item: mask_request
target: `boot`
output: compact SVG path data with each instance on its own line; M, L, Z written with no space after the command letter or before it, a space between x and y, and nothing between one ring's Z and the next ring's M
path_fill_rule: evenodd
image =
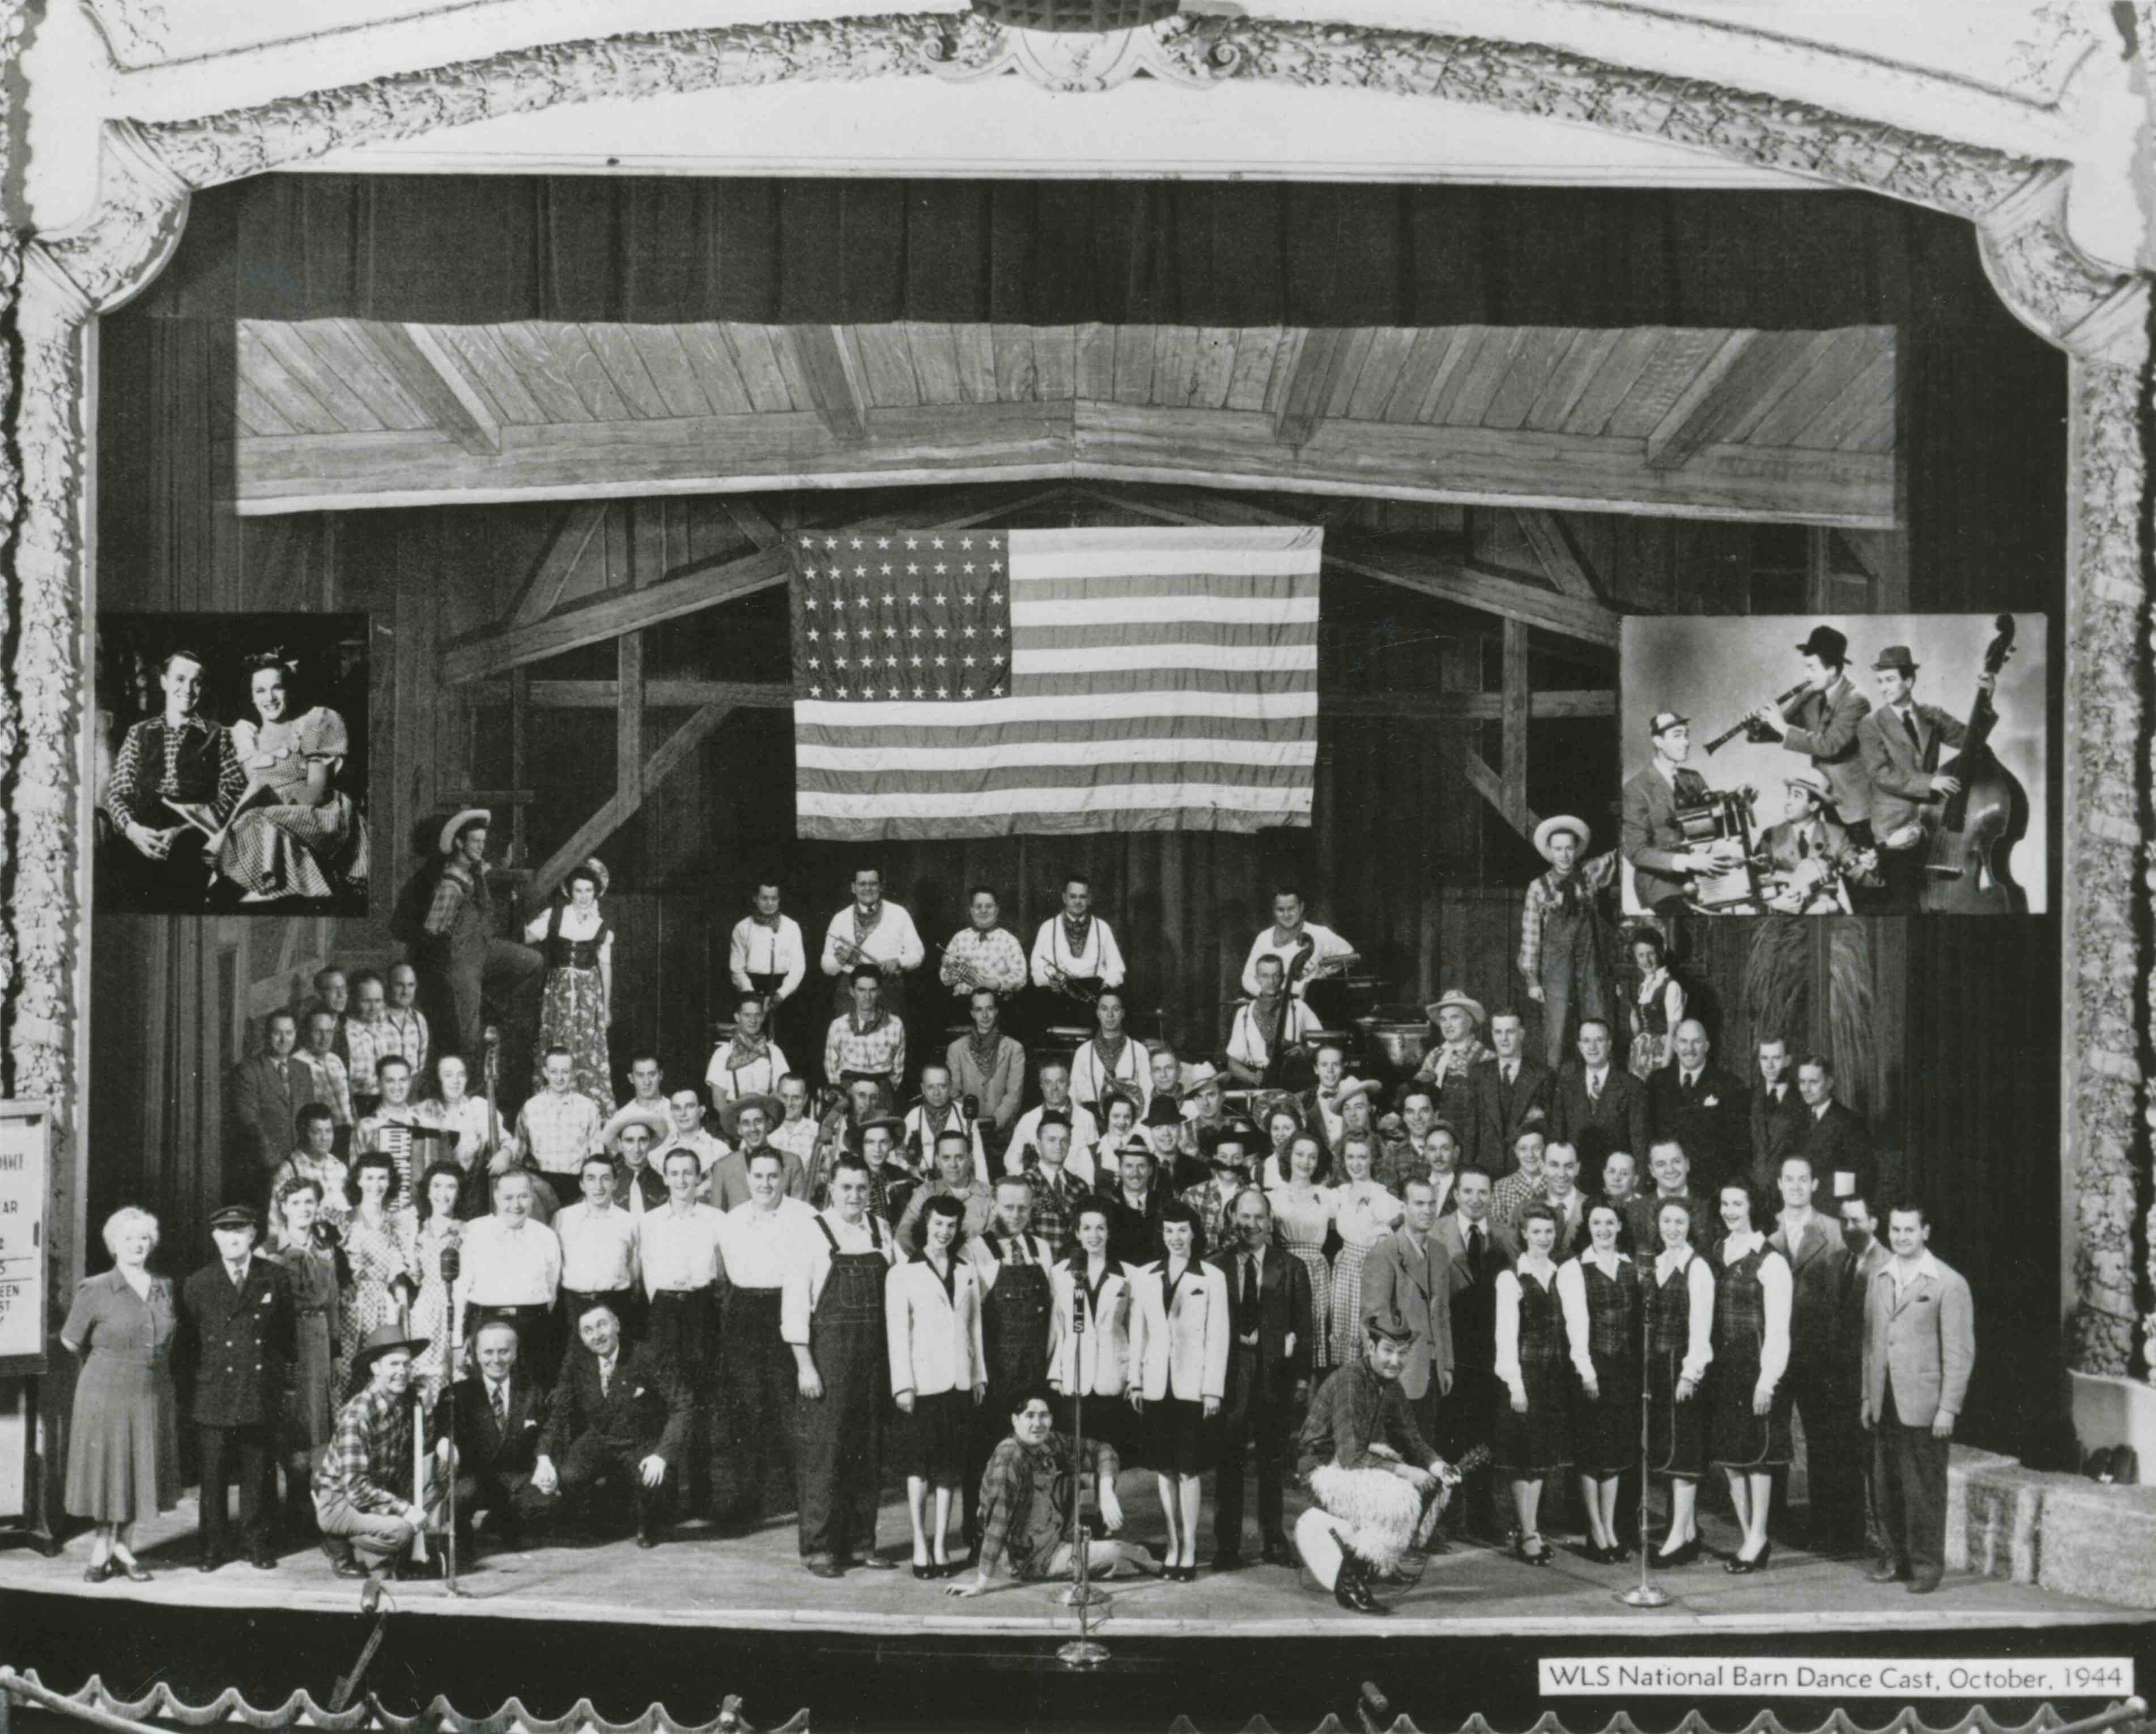
M1342 1562L1335 1586L1336 1603L1345 1609L1365 1614L1383 1614L1387 1611L1372 1595L1368 1583L1372 1567L1343 1542Z

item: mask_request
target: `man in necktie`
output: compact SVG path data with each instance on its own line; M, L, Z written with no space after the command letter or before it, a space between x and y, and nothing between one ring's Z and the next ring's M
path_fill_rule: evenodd
M1556 1075L1550 1068L1525 1054L1525 1026L1519 1013L1505 1009L1492 1015L1488 1029L1496 1059L1471 1071L1460 1126L1466 1161L1496 1168L1505 1164L1520 1134L1530 1129L1547 1131L1553 1103Z
M1652 1075L1647 1090L1650 1136L1676 1141L1684 1147L1702 1184L1717 1188L1724 1179L1743 1175L1748 1167L1747 1092L1742 1080L1712 1060L1712 1043L1704 1024L1695 1018L1681 1020L1673 1034L1671 1062Z
M1261 1191L1250 1187L1238 1196L1230 1218L1235 1238L1234 1247L1208 1259L1227 1278L1232 1339L1220 1421L1214 1570L1231 1569L1241 1562L1246 1449L1255 1452L1263 1558L1267 1564L1294 1565L1284 1525L1283 1467L1289 1437L1308 1400L1314 1328L1309 1274L1275 1237L1270 1208Z
M1750 1173L1763 1195L1770 1195L1778 1183L1782 1158L1803 1144L1810 1120L1795 1082L1791 1050L1787 1039L1775 1034L1758 1041L1756 1049L1758 1082L1750 1098Z
M1671 921L1682 914L1696 875L1719 870L1741 858L1743 844L1734 839L1718 839L1705 849L1693 848L1677 815L1680 808L1698 804L1708 793L1703 778L1684 765L1691 750L1689 719L1667 710L1656 711L1648 726L1652 752L1650 764L1626 781L1623 789L1620 850L1634 869L1636 901Z
M603 1485L627 1493L634 1508L638 1545L646 1549L658 1545L657 1522L670 1479L689 1443L694 1400L686 1382L677 1377L666 1357L649 1344L624 1348L617 1316L603 1300L594 1298L575 1323L580 1342L566 1360L537 1445L531 1485L543 1496L583 1505ZM588 1506L578 1514L589 1522Z
M263 1024L263 1053L240 1064L231 1081L234 1129L249 1159L256 1164L256 1183L264 1183L290 1152L298 1110L317 1100L329 1105L326 1095L317 1090L317 1071L295 1057L299 1029L293 1013L281 1009L270 1013Z
M1881 651L1872 667L1881 703L1858 729L1857 741L1870 784L1869 827L1880 848L1889 909L1910 913L1918 907L1928 823L1935 823L1946 803L1964 787L1961 777L1938 767L1943 749L1961 747L1967 736L1964 724L1948 712L1915 700L1914 688L1918 669L1907 646L1892 645ZM1979 680L1979 704L1989 707L1996 677L1987 673Z
M1830 914L1856 910L1862 896L1878 886L1878 851L1861 844L1831 805L1831 790L1824 773L1807 767L1787 777L1784 818L1760 834L1759 847L1768 861L1768 900L1774 911L1784 914Z
M270 1531L275 1504L274 1434L292 1388L296 1317L289 1275L281 1265L253 1256L259 1218L251 1207L235 1203L218 1208L209 1218L217 1257L188 1278L180 1298L184 1339L180 1360L193 1373L191 1414L198 1432L202 1465L200 1569L213 1572L227 1559L227 1491L236 1462L241 1526L250 1564L266 1571L278 1563Z
M1751 739L1763 742L1779 741L1785 751L1808 757L1825 779L1844 820L1854 829L1864 825L1871 808L1871 787L1858 743L1859 731L1871 707L1846 674L1848 641L1844 633L1821 623L1796 648L1804 679L1789 702L1763 705L1748 719ZM1857 837L1861 845L1871 842L1868 829Z
M1551 1134L1579 1149L1584 1162L1598 1168L1603 1157L1613 1149L1642 1150L1650 1141L1651 1116L1647 1091L1630 1073L1614 1063L1610 1031L1607 1023L1585 1018L1580 1024L1577 1057L1558 1080Z
M457 1512L461 1533L469 1536L481 1525L507 1552L520 1548L526 1526L546 1517L553 1503L533 1485L539 1439L548 1414L548 1400L537 1379L520 1365L518 1331L507 1320L493 1320L480 1327L473 1349L478 1371L456 1381L437 1401L428 1437L454 1439L457 1467Z

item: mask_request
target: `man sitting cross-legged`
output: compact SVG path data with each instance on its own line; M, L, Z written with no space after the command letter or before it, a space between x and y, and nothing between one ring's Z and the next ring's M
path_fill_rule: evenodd
M1296 1523L1295 1538L1301 1558L1322 1584L1332 1585L1340 1606L1367 1614L1384 1612L1369 1592L1372 1580L1394 1572L1412 1551L1426 1547L1456 1477L1423 1437L1399 1383L1414 1334L1403 1320L1379 1313L1366 1320L1363 1357L1333 1372L1321 1388L1301 1431L1298 1470L1317 1502Z
M649 1344L623 1349L618 1316L603 1298L588 1300L576 1324L582 1347L571 1352L564 1364L539 1442L531 1484L544 1495L580 1501L603 1481L628 1488L634 1506L638 1546L647 1548L657 1546L656 1518L670 1466L680 1461L689 1437L692 1403L687 1386Z
M1018 1391L1009 1400L1010 1433L992 1453L982 1480L980 1506L982 1535L977 1573L946 1586L946 1594L970 1598L989 1588L1000 1571L1025 1583L1074 1576L1076 1560L1071 1538L1074 1502L1080 1497L1081 1475L1094 1477L1100 1518L1111 1538L1122 1528L1123 1516L1115 1485L1120 1464L1114 1449L1096 1438L1085 1438L1081 1459L1077 1441L1055 1430L1052 1393L1043 1386ZM1089 1577L1110 1578L1126 1558L1142 1576L1158 1573L1142 1547L1111 1539L1088 1540L1086 1564Z

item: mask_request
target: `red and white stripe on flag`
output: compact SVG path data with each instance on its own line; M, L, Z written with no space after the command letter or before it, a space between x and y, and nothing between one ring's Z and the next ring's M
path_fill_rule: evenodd
M1312 526L1253 528L1168 527L937 531L864 530L797 535L793 598L798 833L806 838L844 840L1174 829L1235 831L1310 823L1317 741L1317 658L1322 531Z

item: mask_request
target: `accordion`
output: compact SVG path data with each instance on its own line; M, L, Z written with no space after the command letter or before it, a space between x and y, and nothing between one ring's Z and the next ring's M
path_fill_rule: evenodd
M1676 807L1676 818L1686 849L1705 850L1721 842L1735 841L1742 851L1735 863L1721 871L1696 875L1688 898L1693 906L1710 913L1758 905L1761 897L1752 826L1751 804L1757 793L1749 787L1727 791L1707 790L1701 801Z

